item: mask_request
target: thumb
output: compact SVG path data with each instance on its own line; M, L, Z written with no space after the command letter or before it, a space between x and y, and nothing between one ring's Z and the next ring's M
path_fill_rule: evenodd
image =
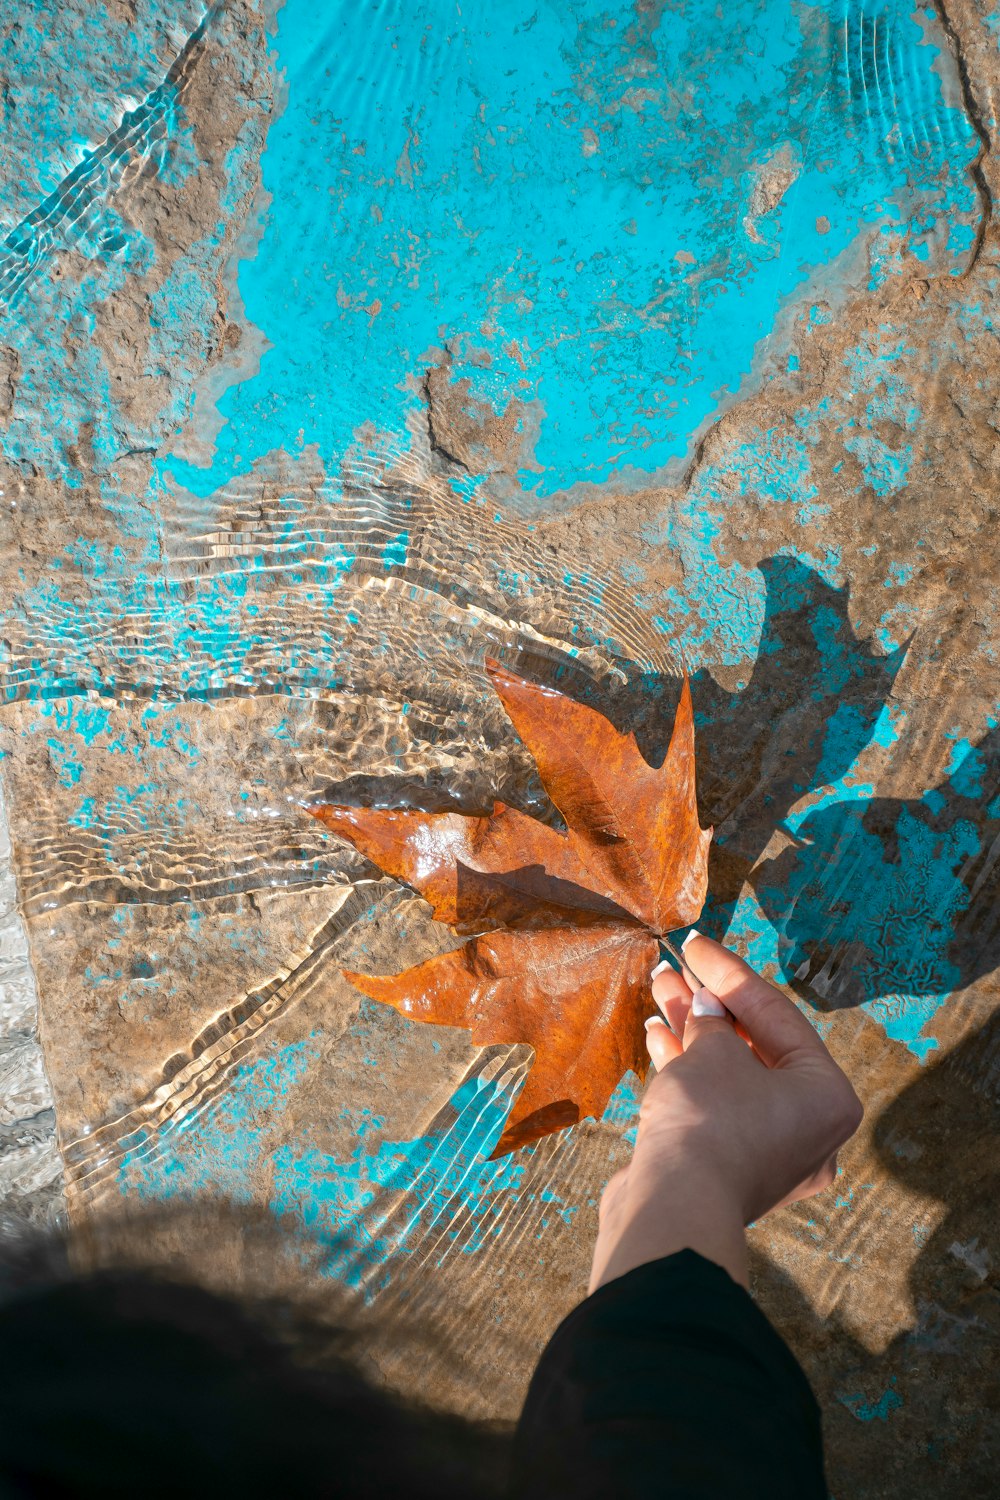
M706 988L702 987L693 993L683 1036L683 1044L685 1051L700 1036L723 1031L730 1032L732 1028L732 1018L720 999Z

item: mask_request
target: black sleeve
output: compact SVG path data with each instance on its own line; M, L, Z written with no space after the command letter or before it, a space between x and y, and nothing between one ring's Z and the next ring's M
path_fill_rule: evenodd
M819 1408L805 1375L786 1345L745 1291L723 1269L691 1250L684 1250L607 1283L566 1317L545 1349L534 1376L516 1433L511 1492L519 1500L555 1500L559 1497L662 1497L666 1500L719 1500L738 1495L743 1500L826 1500Z

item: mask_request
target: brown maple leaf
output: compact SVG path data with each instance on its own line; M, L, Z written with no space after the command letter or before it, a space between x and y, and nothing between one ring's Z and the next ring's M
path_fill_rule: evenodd
M390 875L409 884L429 901L437 919L476 936L462 947L388 978L343 971L358 990L409 1018L470 1029L474 1045L527 1041L535 1050L534 1062L494 1152L495 1158L591 1115L600 1118L615 1087L628 1069L644 1079L648 1065L643 1022L652 1009L649 974L659 955L658 937L695 921L705 900L710 832L697 824L693 711L686 677L664 765L654 770L643 758L633 734L623 735L602 715L548 687L533 684L488 660L489 677L520 737L536 761L541 780L567 826L564 834L499 802L489 816L317 806L311 812Z

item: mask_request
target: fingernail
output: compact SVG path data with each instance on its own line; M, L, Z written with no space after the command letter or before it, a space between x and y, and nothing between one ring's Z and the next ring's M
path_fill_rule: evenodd
M652 969L650 977L653 980L665 971L672 970L673 966L668 958L661 961Z
M669 1028L664 1018L658 1015L647 1018L644 1023L647 1034L654 1026L663 1026Z
M691 1014L697 1017L724 1017L727 1013L725 1007L719 999L706 988L702 987L693 994L691 1005Z
M692 927L681 945L681 951L683 952L687 945L693 938L702 936L697 928Z

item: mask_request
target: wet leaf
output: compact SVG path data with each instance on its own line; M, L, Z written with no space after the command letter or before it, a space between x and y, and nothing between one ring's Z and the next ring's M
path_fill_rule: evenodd
M657 936L695 922L705 900L710 831L699 828L696 803L693 716L689 685L685 679L666 758L658 770L647 765L632 734L624 735L596 711L488 661L490 679L567 827L563 834L499 802L488 817L321 806L312 813L386 871L426 896L437 919L476 936L461 948L387 978L344 971L357 989L413 1019L471 1029L473 1043L527 1042L535 1049L534 1063L493 1155L499 1156L591 1115L600 1116L623 1074L630 1069L644 1078L647 1065L643 1021L653 1008L649 976L658 954Z

